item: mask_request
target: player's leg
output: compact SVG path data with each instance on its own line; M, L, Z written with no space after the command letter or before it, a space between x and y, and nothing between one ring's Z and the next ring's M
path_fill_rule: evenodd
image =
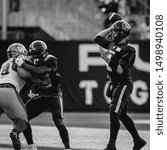
M128 115L127 112L127 103L126 103L120 114L120 119L121 121L124 125L128 131L129 131L133 138L134 144L133 150L140 150L146 143L146 141L140 137L133 121Z
M27 128L23 131L23 135L24 135L27 142L27 146L26 150L37 150L36 146L35 145L33 140L32 129L30 123L28 123Z
M20 150L21 146L21 144L19 138L19 133L23 132L27 126L27 116L23 103L21 99L17 93L14 88L6 88L2 87L4 88L0 88L0 96L1 94L0 102L0 106L1 106L3 110L7 115L13 122L13 128L11 134L10 132L10 137L11 137L14 149L19 150Z
M40 96L33 98L27 101L26 106L25 104L28 116L28 120L32 120L34 118L38 116L42 113L48 108L48 104L44 97Z
M49 98L50 110L52 114L53 120L58 130L63 143L65 147L65 149L70 149L70 147L69 136L68 131L64 123L63 118L63 101L62 96L59 96L55 97Z
M129 85L116 85L112 87L111 91L112 93L110 99L111 97L110 112L110 138L108 144L108 145L105 150L116 150L116 143L118 132L120 128L119 115L122 110L123 107L126 102L127 98L130 94L132 90L132 87Z
M29 100L28 102L27 100L26 106L28 117L29 121L30 120L38 116L43 112L45 111L48 106L47 105L46 99L45 101L44 98L40 96ZM34 144L32 132L32 129L30 123L28 123L27 127L24 131L23 133L26 139L28 146L27 145L27 150L37 150L37 149Z

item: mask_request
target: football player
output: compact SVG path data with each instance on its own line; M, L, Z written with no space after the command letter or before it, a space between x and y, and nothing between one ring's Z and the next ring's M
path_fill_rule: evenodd
M130 133L132 135L134 144L133 149L134 150L140 150L146 143L146 141L140 137L132 119L129 117L127 113L128 99L133 89L133 83L131 74L130 69L133 65L135 61L135 49L132 45L127 42L126 38L129 36L131 28L129 24L125 21L123 20L119 20L121 21L116 21L112 26L100 32L96 35L94 39L96 43L100 45L99 50L100 56L101 54L102 59L104 59L107 65L107 71L110 82L107 92L107 96L111 99L110 108L109 106L110 114L110 138L106 148L103 150L117 150L116 145L117 135L120 128L120 124L119 120L123 123L126 128Z
M15 150L20 150L21 148L21 144L19 138L19 133L23 132L26 129L27 125L27 116L25 108L22 100L19 94L26 82L26 78L31 78L31 75L24 70L18 66L17 66L15 62L17 57L22 56L20 57L25 58L27 54L27 50L26 49L22 44L18 43L13 43L8 47L7 52L7 56L8 60L2 64L0 71L0 115L4 112L13 122L13 128L10 134L11 139Z
M21 65L24 69L40 78L46 79L47 77L48 84L47 86L43 86L33 85L31 90L30 91L29 95L30 99L26 104L27 113L28 115L28 119L30 120L36 117L49 108L52 114L53 120L58 130L63 143L66 150L70 150L70 148L69 137L68 132L63 120L63 111L62 96L62 92L60 88L61 82L60 83L61 78L59 74L57 72L57 59L55 56L48 54L47 44L40 40L35 40L37 41L32 42L29 47L29 54L31 57L34 65L23 62ZM30 125L30 123L25 131L24 130L24 135L27 141L28 145L27 150L37 150L37 149L34 144L32 136L32 130Z

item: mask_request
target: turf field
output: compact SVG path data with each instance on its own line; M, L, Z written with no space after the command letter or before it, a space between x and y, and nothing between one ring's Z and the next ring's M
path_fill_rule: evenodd
M73 150L102 150L106 145L109 138L109 118L108 113L64 113L64 119L68 129L70 138L71 148ZM31 121L33 132L34 140L39 150L63 150L63 146L57 130L54 126L51 115L50 113L43 113L38 117ZM147 141L147 145L141 150L150 150L150 134L149 129L150 125L149 118L149 114L129 114L133 118L137 128L138 128L140 135ZM3 115L0 119L0 150L12 150L11 141L8 135L12 127L11 121L5 116L7 115ZM118 136L117 146L118 150L132 150L133 143L130 135L121 124L121 129ZM20 135L23 148L26 144L25 140L22 134Z

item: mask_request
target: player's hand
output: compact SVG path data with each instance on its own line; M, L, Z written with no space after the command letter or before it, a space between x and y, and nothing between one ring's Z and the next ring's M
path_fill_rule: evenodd
M20 68L21 66L25 61L23 55L19 55L15 60L15 62Z
M108 64L111 58L115 53L113 51L100 47L99 48L99 52L101 57L102 57Z
M28 94L29 97L32 98L39 96L39 94L34 94L31 89L30 92Z
M116 46L113 46L112 50L114 53L122 51L121 50L121 48Z

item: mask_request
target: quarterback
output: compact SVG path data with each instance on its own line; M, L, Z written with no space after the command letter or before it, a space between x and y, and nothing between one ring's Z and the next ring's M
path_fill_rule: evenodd
M120 123L119 120L123 123L126 128L130 133L132 135L134 144L133 149L134 150L140 150L146 143L146 141L140 137L132 119L129 117L127 113L128 99L133 89L133 83L131 74L130 69L133 65L135 60L135 49L131 44L127 42L126 38L129 36L131 28L129 24L125 21L124 20L120 20L115 22L112 26L100 32L96 35L94 39L96 43L100 45L99 50L100 55L105 62L106 62L107 68L106 66L108 76L110 81L108 87L106 94L110 99L111 101L109 109L110 115L110 136L109 141L106 148L103 150L117 150L116 145L117 135L120 127Z

